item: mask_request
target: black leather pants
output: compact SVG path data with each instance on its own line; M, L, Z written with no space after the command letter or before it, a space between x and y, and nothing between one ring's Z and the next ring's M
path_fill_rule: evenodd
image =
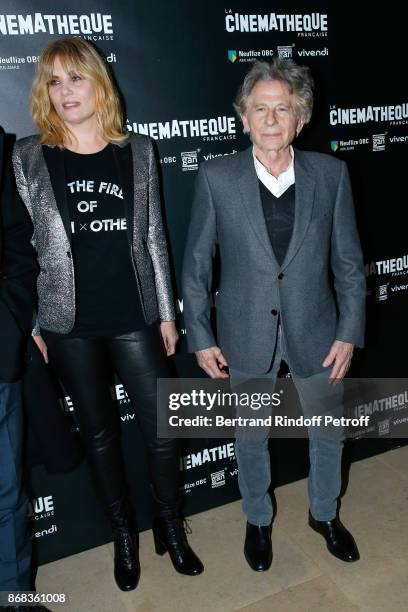
M177 440L157 438L156 381L157 377L172 377L172 371L163 347L158 327L154 325L139 331L113 337L71 338L48 333L43 329L42 335L48 347L50 363L63 384L67 393L72 399L82 438L85 444L90 465L108 512L122 499L126 499L127 491L120 439L120 422L118 412L114 406L110 390L113 372L117 373L131 400L146 446L151 481L155 500L169 506L176 506L178 499L179 454Z

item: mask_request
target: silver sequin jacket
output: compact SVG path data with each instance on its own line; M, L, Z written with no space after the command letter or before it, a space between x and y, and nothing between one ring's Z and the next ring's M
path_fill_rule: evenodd
M71 241L71 226L65 192L65 177L61 151L56 147L40 144L38 136L30 136L17 141L14 148L13 162L18 190L30 214L34 227L32 242L36 249L40 268L37 284L38 296L38 319L33 333L38 334L40 327L61 334L71 332L75 321L75 272L73 263ZM145 320L148 325L159 319L163 321L176 320L166 241L161 214L160 195L156 163L151 139L145 136L132 134L124 142L113 146L115 161L123 189L126 206L127 232L131 256Z

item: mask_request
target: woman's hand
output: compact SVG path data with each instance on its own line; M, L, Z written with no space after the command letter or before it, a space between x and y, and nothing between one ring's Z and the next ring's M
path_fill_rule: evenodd
M48 352L47 347L44 341L40 335L36 335L32 337L34 338L33 339L41 353L43 357L46 364L48 364Z
M175 349L179 336L177 331L176 326L174 321L164 321L160 323L160 329L166 352L167 356L173 355L175 353Z

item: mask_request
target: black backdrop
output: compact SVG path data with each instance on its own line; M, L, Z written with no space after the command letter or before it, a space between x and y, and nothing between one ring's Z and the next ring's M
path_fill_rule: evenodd
M316 83L316 101L313 119L298 139L298 147L329 153L347 161L350 171L366 264L368 284L367 307L368 319L367 348L356 355L353 370L355 376L404 377L406 369L405 350L407 334L404 318L408 286L408 254L405 219L405 169L408 134L408 95L405 88L403 59L404 21L391 7L371 14L355 3L313 1L294 2L236 1L230 4L217 1L198 2L157 0L151 1L74 0L56 3L44 1L3 0L0 17L0 51L1 123L7 131L20 137L34 132L28 113L28 95L38 52L47 41L61 35L80 35L93 41L108 57L125 99L128 130L150 133L157 141L172 262L179 307L179 324L182 334L176 364L181 376L201 376L191 356L186 353L182 314L183 302L180 285L181 265L197 166L204 160L219 155L231 154L249 145L231 106L235 93L253 58L290 57L311 67ZM67 474L49 474L43 465L34 466L32 477L33 501L32 516L41 563L108 541L110 531L91 484L86 464L82 464ZM193 440L183 444L182 470L186 513L194 513L238 498L232 440ZM144 456L133 410L119 384L115 391L123 427L123 441L129 478L141 528L150 527L150 497ZM307 445L304 440L275 442L272 446L275 485L282 484L307 475ZM360 440L349 443L346 454L351 461L399 444L398 440Z

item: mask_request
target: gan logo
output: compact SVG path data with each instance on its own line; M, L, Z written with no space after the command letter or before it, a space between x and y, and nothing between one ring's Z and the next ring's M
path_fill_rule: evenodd
M332 152L337 152L339 148L339 141L331 141L331 144L330 144Z
M385 420L380 421L377 423L378 427L378 433L381 437L381 435L386 435L390 433L390 421L389 419L385 419Z
M228 50L228 58L231 63L234 63L237 59L237 50Z
M283 59L288 58L292 58L293 50L293 46L278 46L277 49L278 53L278 57Z
M182 167L182 171L186 171L197 170L198 168L198 163L197 150L193 151L185 152L181 152Z
M386 284L377 286L376 289L376 300L379 301L384 301L388 299L388 283Z
M211 484L212 488L216 488L225 485L225 471L223 470L222 470L212 473L211 474Z
M372 135L373 145L373 151L384 151L385 149L385 138L386 134L385 133L381 134Z

